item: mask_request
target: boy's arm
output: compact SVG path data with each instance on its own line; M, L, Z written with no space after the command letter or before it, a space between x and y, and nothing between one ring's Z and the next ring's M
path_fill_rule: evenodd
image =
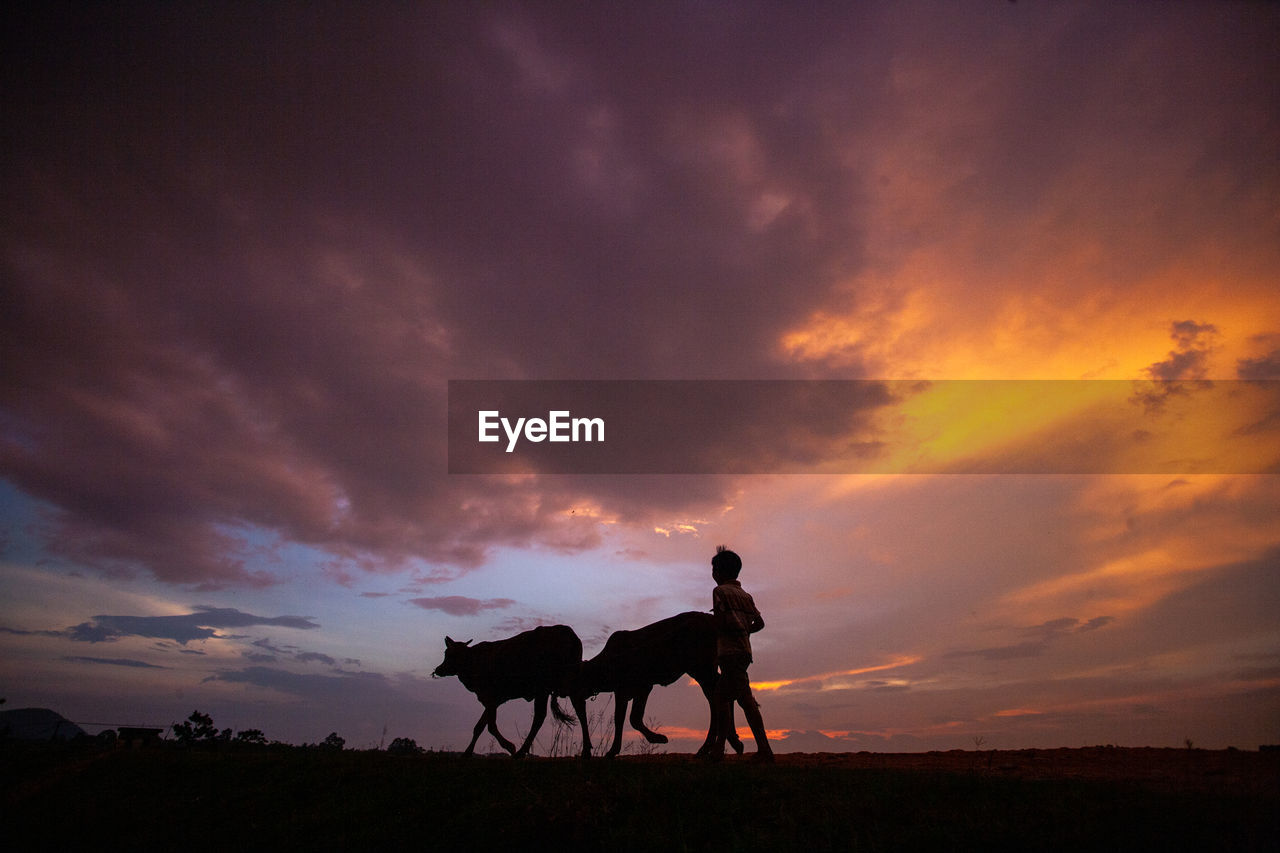
M725 619L725 609L718 588L713 589L712 599L713 599L712 613L717 631L723 630Z
M748 633L755 633L761 630L765 627L764 621L752 598L747 595L747 602L750 609L748 620L747 629Z

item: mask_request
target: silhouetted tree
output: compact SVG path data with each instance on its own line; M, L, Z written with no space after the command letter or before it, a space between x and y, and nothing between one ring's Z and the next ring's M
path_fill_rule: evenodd
M335 732L331 732L320 745L323 748L337 750L342 750L345 745L345 739L340 736Z
M386 750L389 754L416 754L426 751L418 745L414 739L400 737L393 740Z
M257 729L250 729L238 732L235 737L235 742L240 744L261 745L265 745L267 741L263 732Z
M187 720L179 724L172 724L172 728L175 738L182 744L206 743L213 742L218 736L218 731L214 726L211 716L202 713L197 710L190 715Z

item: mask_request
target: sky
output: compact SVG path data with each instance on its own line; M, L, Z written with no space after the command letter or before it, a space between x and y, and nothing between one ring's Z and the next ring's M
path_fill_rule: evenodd
M360 749L407 737L431 749L462 749L481 708L455 678L431 679L446 638L496 640L544 623L572 625L590 658L611 633L711 605L710 556L724 543L743 556L742 582L765 616L750 673L776 751L903 751L1115 745L1253 748L1280 740L1280 419L1272 380L1280 379L1280 7L1254 2L964 2L951 3L363 4L18 4L4 11L0 332L0 693L8 708L49 707L87 728L172 724L199 709L221 726L304 744L335 732ZM829 420L805 457L812 473L744 473L751 465L663 474L449 473L448 382L484 380L890 380L915 390ZM707 705L687 680L654 691L648 715L681 752L701 744ZM786 450L789 433L738 429L731 409L703 426L741 461ZM948 380L1020 380L1059 391L980 404L944 395ZM865 438L872 454L908 454L871 474L822 467L827 454ZM528 731L529 704L512 701L498 715L508 738ZM1121 418L1094 396L1121 387ZM677 433L686 460L704 446ZM1191 445L1164 438L1193 423Z

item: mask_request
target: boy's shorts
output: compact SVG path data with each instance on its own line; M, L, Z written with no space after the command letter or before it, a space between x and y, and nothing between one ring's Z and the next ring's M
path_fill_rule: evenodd
M719 658L720 679L717 685L717 692L727 699L753 699L748 678L747 670L751 662L751 657L743 655L727 655Z

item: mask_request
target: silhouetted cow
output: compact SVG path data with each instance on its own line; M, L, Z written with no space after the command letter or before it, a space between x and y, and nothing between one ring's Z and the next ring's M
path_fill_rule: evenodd
M716 722L712 700L717 677L716 654L716 630L712 613L686 612L637 629L612 632L600 653L583 664L580 688L584 696L592 696L602 692L613 692L615 700L615 727L613 744L605 757L614 757L619 753L628 702L633 702L630 718L631 725L651 743L666 743L668 739L645 726L643 718L648 697L654 685L669 685L686 673L696 680L707 699L711 714L707 738L698 752L703 753L711 747ZM726 736L737 753L742 754L743 748L736 732L731 731Z
M546 716L549 698L556 718L564 723L574 719L561 710L555 697L570 696L582 729L584 759L591 754L584 698L573 691L582 665L582 644L574 631L566 625L538 627L507 639L470 645L471 641L457 642L446 636L445 659L433 672L434 677L457 676L465 687L476 695L484 708L465 753L471 755L485 725L504 748L518 758L526 755ZM519 750L497 730L496 709L507 700L520 698L534 702L534 716L529 733Z

